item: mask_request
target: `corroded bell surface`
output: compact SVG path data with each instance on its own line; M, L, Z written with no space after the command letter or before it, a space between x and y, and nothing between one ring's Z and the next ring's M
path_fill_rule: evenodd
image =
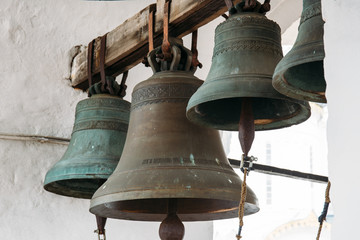
M243 97L251 98L256 130L268 130L286 127L303 122L310 117L310 108L307 102L292 99L278 93L272 86L272 77L275 67L282 57L281 38L279 26L261 14L253 12L237 13L231 16L217 27L215 33L215 44L211 68L206 80L189 101L187 108L187 116L189 120L200 125L223 130L237 131L239 122Z
M323 28L324 22L322 18L321 7L321 0L303 0L303 10L300 22L299 31L295 44L288 54L280 61L275 70L273 78L273 84L274 88L284 95L297 99L317 102L326 103L325 91L326 89L326 82L324 76L323 60L325 56L323 38L324 31Z
M189 69L191 58L178 54L187 50L181 46L173 46L174 60L169 70L161 71L154 59L155 50L150 53L148 58L151 66L156 73L147 80L140 83L133 89L129 129L123 153L119 163L113 174L109 178L96 192L91 201L90 212L103 217L133 220L152 221L162 221L167 215L169 201L177 200L176 213L182 221L199 221L230 218L237 216L242 182L230 165L225 155L218 132L213 129L200 127L187 120L185 115L187 103L190 97L203 82L195 77L192 72L182 70ZM245 214L255 213L259 210L256 195L249 189L246 200L246 207Z
M117 97L106 94L97 94L89 98L81 101L77 104L76 111L75 122L70 142L68 147L62 158L47 172L44 183L44 188L48 191L58 194L78 198L83 198L90 199L95 191L102 185L115 169L121 156L127 133L130 110L130 103Z

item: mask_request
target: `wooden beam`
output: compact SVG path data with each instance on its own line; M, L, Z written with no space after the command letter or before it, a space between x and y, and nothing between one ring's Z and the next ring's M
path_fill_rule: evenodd
M133 67L142 61L143 57L147 55L148 49L148 24L149 12L156 9L154 37L154 47L160 46L162 39L163 16L164 0L158 0L156 4L150 5L127 20L115 29L109 32L107 36L107 47L105 59L105 65L107 73L111 75L116 76ZM170 10L169 35L173 37L182 37L190 33L221 15L227 11L224 0L172 0ZM87 50L86 48L74 57L71 73L72 87L79 88L85 90L88 88L87 77ZM100 41L97 37L94 47L93 72L95 73L94 80L95 82L99 81L99 59ZM235 3L241 0L236 0Z

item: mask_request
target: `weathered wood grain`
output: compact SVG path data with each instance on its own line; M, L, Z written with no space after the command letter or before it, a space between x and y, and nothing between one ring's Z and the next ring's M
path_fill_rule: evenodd
M148 20L150 11L156 9L154 37L154 47L160 46L162 39L163 13L165 0L158 0L156 4L150 5L124 22L115 29L109 32L107 36L107 47L105 59L105 65L107 73L111 75L116 76L140 63L148 51ZM227 11L227 9L224 1L214 0L172 0L170 10L169 35L173 37L182 37L190 33L221 15ZM74 58L71 73L72 86L76 88L80 88L84 90L88 89L87 76L87 50L86 48ZM97 37L94 47L93 71L94 75L94 82L99 81L99 59L100 41Z

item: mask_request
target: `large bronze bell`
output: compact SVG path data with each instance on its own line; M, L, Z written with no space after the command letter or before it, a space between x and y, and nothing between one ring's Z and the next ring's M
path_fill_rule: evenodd
M321 0L303 0L303 10L300 23L298 35L295 44L288 54L280 61L275 70L273 78L273 85L276 90L283 94L296 99L312 101L317 102L326 103L325 91L326 89L326 82L324 76L323 60L325 56L323 38L324 31L323 28L324 22L322 18L321 7Z
M189 120L200 125L223 130L237 131L243 98L251 98L255 126L255 130L266 130L286 127L303 122L310 117L310 108L307 102L292 99L278 93L272 86L272 77L275 67L282 57L280 27L274 22L268 19L262 14L254 12L239 12L232 15L217 27L215 33L215 44L211 68L206 80L189 101L187 108L187 116Z
M97 94L89 98L81 101L77 104L76 111L75 122L70 143L63 157L47 172L44 183L44 188L48 191L58 194L78 198L83 198L90 199L95 191L102 185L115 169L121 155L125 141L128 125L130 110L130 103L118 97L107 94Z
M148 60L154 71L153 76L135 86L132 95L129 129L123 153L120 161L114 172L104 184L96 192L91 200L90 211L97 215L110 218L151 221L162 221L176 202L175 211L182 221L198 221L231 218L237 216L241 190L241 181L230 165L223 150L219 134L216 130L200 127L189 122L186 118L186 105L190 97L203 82L193 75L191 64L192 59L190 51L179 44L172 47L173 61L169 64L159 64L155 59L156 49L149 53ZM251 214L259 211L257 199L253 191L249 189L246 200L246 209L245 214Z

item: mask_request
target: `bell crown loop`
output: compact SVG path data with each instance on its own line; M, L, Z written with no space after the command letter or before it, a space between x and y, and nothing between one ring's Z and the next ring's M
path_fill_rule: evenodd
M256 0L243 0L237 4L235 5L231 2L233 1L225 0L227 7L228 5L230 15L232 15L237 13L248 12L246 13L250 12L261 13L259 14L265 15L271 8L270 4L270 0L265 0L263 4Z
M195 68L192 63L193 53L182 45L182 39L170 38L169 40L171 45L171 49L172 57L171 61L165 61L161 59L162 51L161 47L156 48L148 53L147 59L149 64L152 69L154 74L159 72L166 71L183 71L195 73L196 69L196 65Z

